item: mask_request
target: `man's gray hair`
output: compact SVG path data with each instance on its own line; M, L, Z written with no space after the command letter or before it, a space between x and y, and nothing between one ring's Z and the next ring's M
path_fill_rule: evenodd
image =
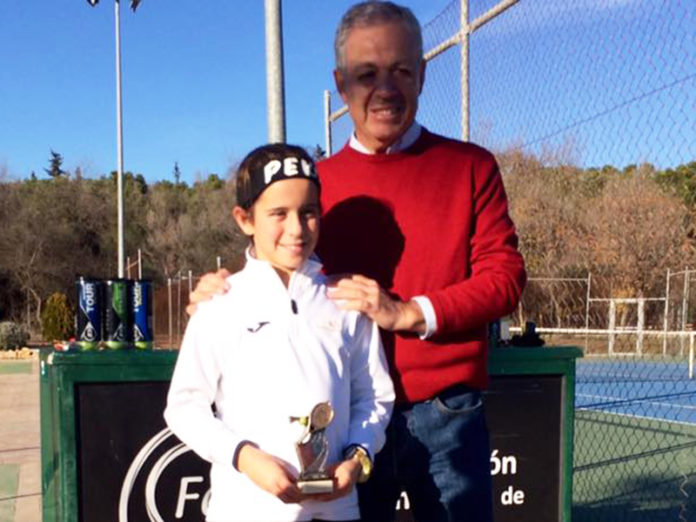
M423 46L421 28L420 23L409 8L387 1L370 0L353 5L343 16L336 32L334 45L336 65L338 69L345 69L345 44L350 30L356 27L366 27L393 22L403 23L416 40L418 46L419 58L423 56Z

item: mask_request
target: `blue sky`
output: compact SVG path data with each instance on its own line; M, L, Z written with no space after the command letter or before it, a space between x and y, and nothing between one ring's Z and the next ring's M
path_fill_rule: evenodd
M224 173L250 149L267 141L266 114L264 0L143 0L135 14L128 8L129 0L121 0L121 18L124 146L124 169L144 174L147 180L171 179L174 162L178 160L184 181L192 182L197 174ZM13 178L24 178L34 171L42 177L52 148L64 156L64 167L71 171L79 166L87 176L97 176L116 169L114 1L102 0L94 9L84 0L0 0L0 168ZM333 33L342 13L354 2L348 0L284 0L283 5L287 133L288 141L308 146L324 144L322 90L333 89ZM405 0L422 22L431 19L448 4L448 0Z
M696 11L692 0L523 0L471 37L471 139L498 152L514 144L542 156L548 151L580 166L624 165L648 161L662 168L696 160ZM171 179L176 160L187 183L212 172L223 175L252 148L267 141L263 0L143 0L136 14L128 8L129 0L121 0L125 169L144 174L148 181ZM94 9L84 0L0 0L0 176L23 179L33 171L42 177L52 149L62 154L68 171L80 167L86 176L97 176L116 169L114 41L114 0L102 0ZM333 90L333 38L336 25L353 0L283 0L287 141L306 146L324 145L323 89ZM459 137L458 47L429 62L418 119L434 131ZM458 22L458 0L402 0L424 24L425 50L454 33ZM497 0L471 0L471 20L495 4ZM338 144L342 143L351 127L347 116L334 127Z

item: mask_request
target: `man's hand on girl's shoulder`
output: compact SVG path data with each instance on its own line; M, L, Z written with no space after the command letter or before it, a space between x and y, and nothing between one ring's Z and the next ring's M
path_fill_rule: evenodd
M381 288L378 282L370 278L356 274L330 276L328 280L328 286L327 295L341 308L345 310L353 310L361 312L370 318L381 328L388 331L398 331L424 333L426 326L421 308L413 301L401 301L390 296L388 292Z
M203 275L199 280L194 289L189 295L189 303L185 309L189 316L194 314L199 303L207 301L216 295L221 295L229 291L229 285L225 279L231 275L227 269L222 268L215 272L210 272Z

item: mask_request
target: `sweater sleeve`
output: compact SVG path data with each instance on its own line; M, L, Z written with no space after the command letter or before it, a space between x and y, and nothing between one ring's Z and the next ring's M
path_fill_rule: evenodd
M190 320L187 326L169 389L164 417L168 426L176 436L202 458L210 462L232 465L238 446L244 439L214 415L211 406L215 400L221 375L221 367L215 339L210 336L211 329L204 327L209 316L205 310L199 310Z
M487 153L475 168L472 185L473 194L472 201L473 222L469 235L469 277L444 288L424 294L430 299L437 317L437 331L434 337L479 328L490 322L515 311L526 281L523 259L518 249L518 241L513 224L509 216L507 199L497 164L492 155Z
M385 441L385 431L390 418L395 397L393 385L389 373L377 325L363 315L357 315L355 326L355 343L351 352L350 368L351 376L351 388L349 445L358 444L367 450L371 458L381 449Z

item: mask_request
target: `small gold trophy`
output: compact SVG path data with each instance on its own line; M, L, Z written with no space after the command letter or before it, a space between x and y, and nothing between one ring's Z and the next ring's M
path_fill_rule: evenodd
M291 421L297 421L306 427L304 433L295 445L300 464L301 470L297 484L302 492L308 494L328 493L333 491L334 487L333 479L328 475L325 468L329 450L328 442L326 437L325 430L332 421L334 416L333 408L329 402L322 402L315 406L308 417L291 417Z

